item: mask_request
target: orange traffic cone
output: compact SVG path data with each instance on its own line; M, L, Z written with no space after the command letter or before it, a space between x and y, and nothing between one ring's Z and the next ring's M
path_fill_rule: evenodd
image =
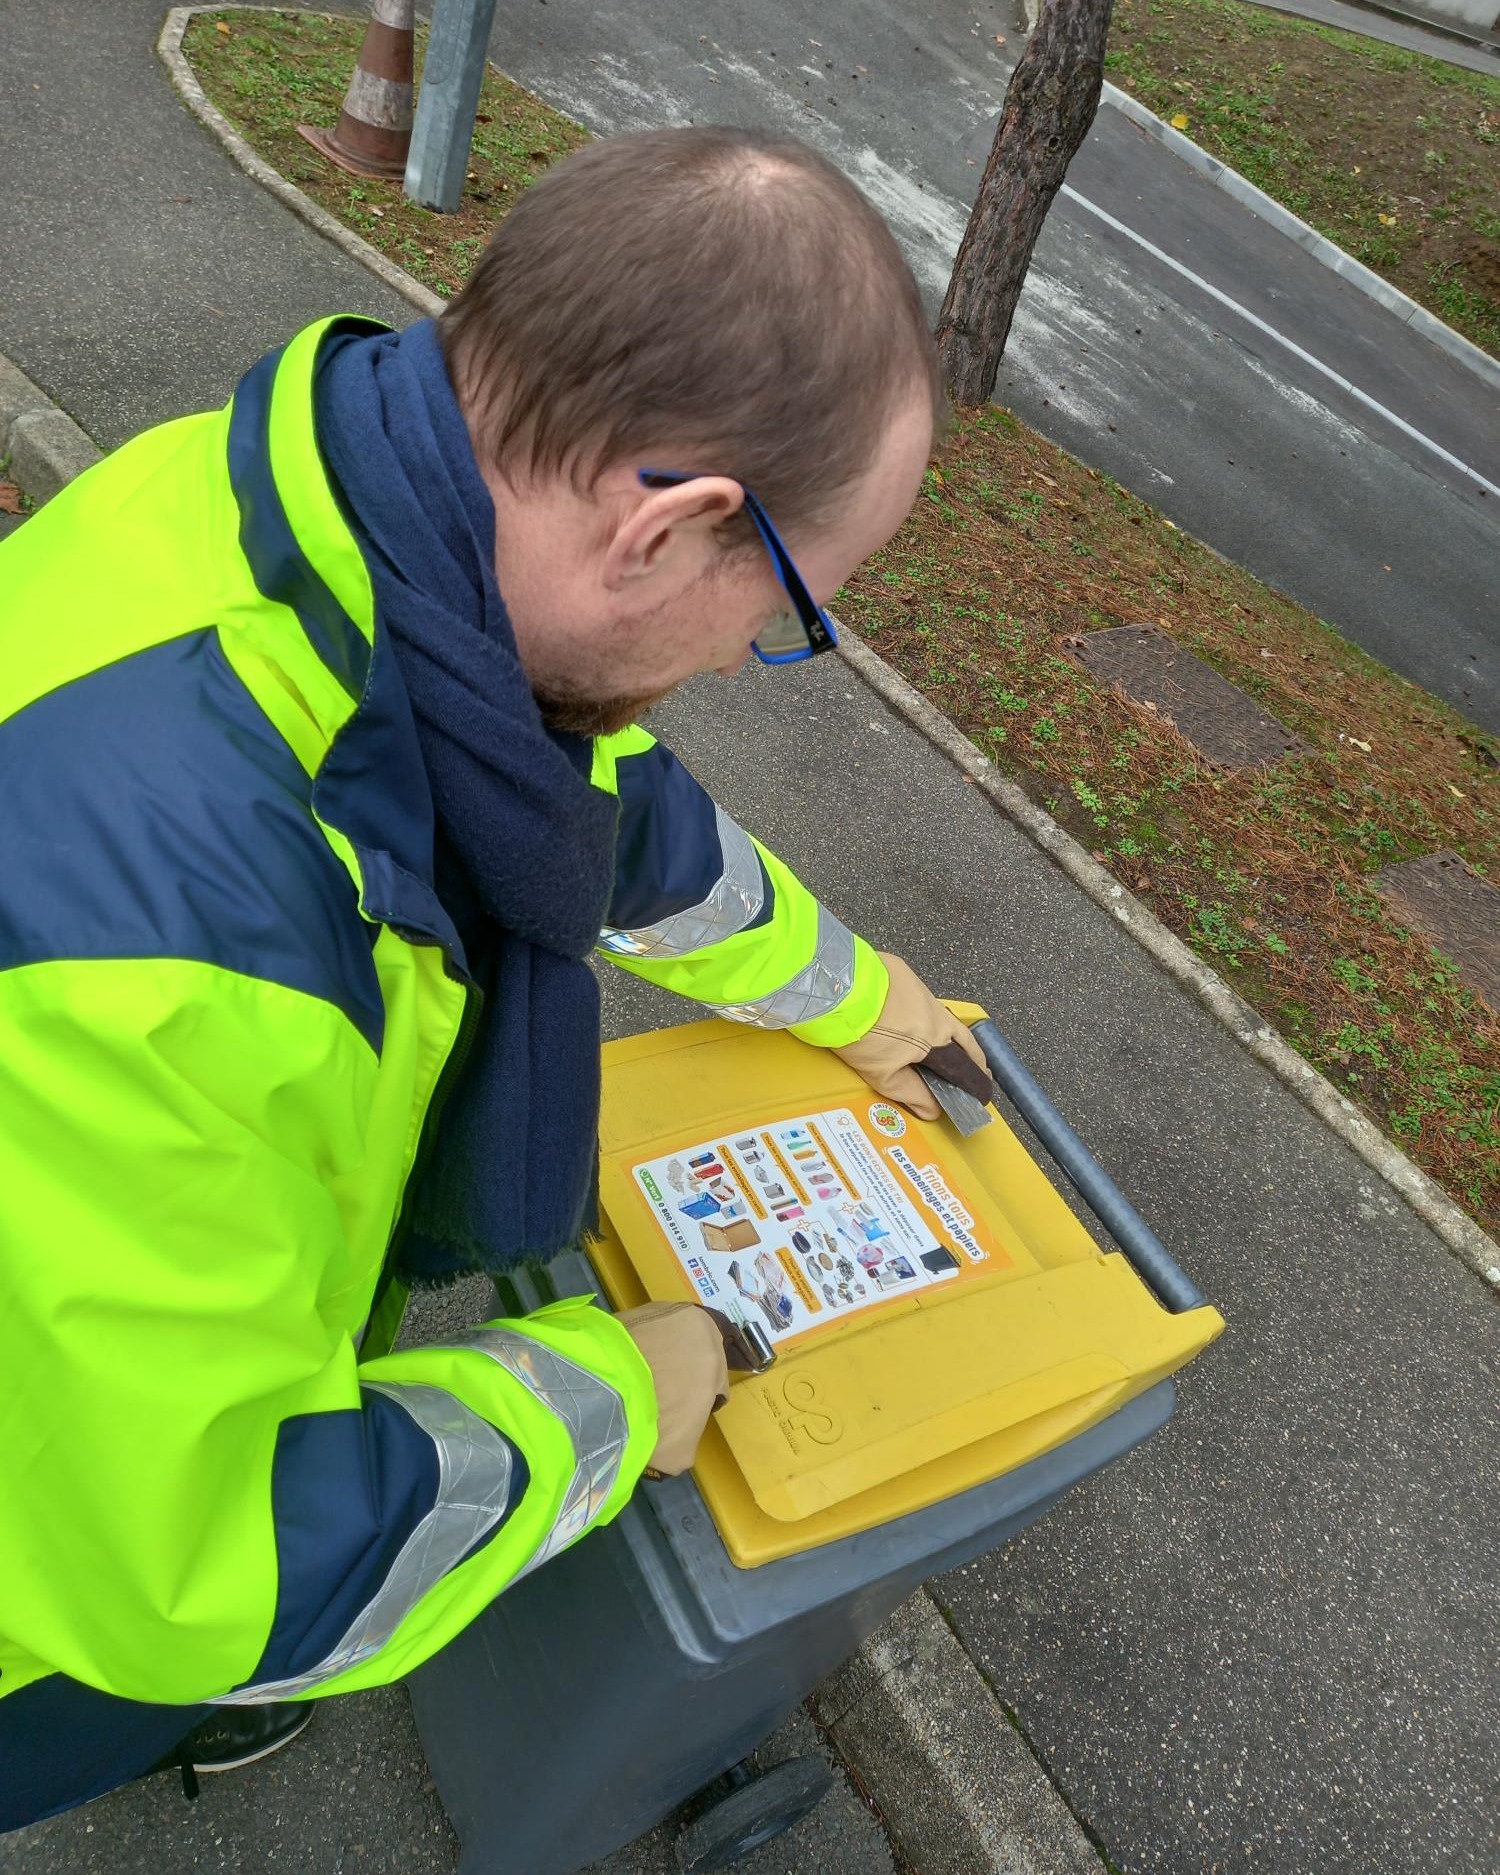
M331 163L354 175L400 179L405 170L413 126L413 65L415 0L373 0L371 23L366 32L338 122L332 132L299 123L298 132Z

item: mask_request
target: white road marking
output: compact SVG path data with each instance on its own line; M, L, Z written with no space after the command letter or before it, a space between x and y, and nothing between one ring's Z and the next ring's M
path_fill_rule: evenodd
M1500 487L1491 481L1238 302L1064 182L1060 193L1136 245L1326 378L1365 407L1491 495L1500 497Z

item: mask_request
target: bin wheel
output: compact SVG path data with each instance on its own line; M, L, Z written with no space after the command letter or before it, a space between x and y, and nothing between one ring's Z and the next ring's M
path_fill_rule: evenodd
M675 1844L679 1867L689 1875L703 1875L729 1866L758 1847L793 1827L818 1804L834 1782L832 1771L820 1756L803 1756L756 1773L745 1760L730 1769L719 1787L728 1786L726 1793L715 1797L680 1833Z

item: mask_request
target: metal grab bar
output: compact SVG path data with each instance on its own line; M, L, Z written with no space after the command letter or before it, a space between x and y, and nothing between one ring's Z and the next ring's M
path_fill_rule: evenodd
M994 1078L1118 1244L1122 1252L1164 1306L1175 1313L1206 1305L1206 1299L1100 1164L991 1019L985 1018L972 1027Z

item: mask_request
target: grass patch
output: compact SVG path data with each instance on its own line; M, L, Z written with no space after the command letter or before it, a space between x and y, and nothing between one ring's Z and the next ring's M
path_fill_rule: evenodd
M509 205L550 163L588 140L580 127L489 67L481 98L463 201L454 216L440 215L407 202L397 182L353 178L327 164L295 131L300 121L330 128L336 122L367 22L297 13L256 14L230 9L193 18L183 44L206 94L263 157L304 192L441 297L459 287ZM418 23L416 46L418 76L426 46L426 26Z
M838 596L839 614L1058 818L1486 1226L1500 1226L1500 1024L1425 941L1393 920L1369 887L1369 875L1394 859L1451 846L1480 871L1500 872L1500 774L1493 740L1350 645L1316 618L1202 547L1120 486L1042 440L1001 407L960 417L906 527ZM227 37L200 15L188 46L206 90L267 158L340 218L441 292L460 285L507 198L585 134L492 73L464 211L447 219L404 205L395 186L335 177L294 133L296 120L333 123L359 42L359 24L278 16L249 24L231 9ZM1156 620L1302 735L1315 751L1266 771L1215 774L1169 724L1101 687L1067 653L1066 638L1089 628Z
M1231 0L1116 0L1106 65L1110 78L1168 121L1185 116L1184 133L1492 355L1500 355L1500 77L1463 70L1433 58Z
M1500 777L1495 740L1371 659L1305 610L1214 555L1122 488L1029 431L1004 409L961 415L903 532L851 580L835 609L1216 969L1288 1039L1490 1230L1500 1224L1500 1023L1425 940L1399 923L1371 889L1370 874L1396 859L1452 847L1480 871L1500 871ZM1067 639L1093 628L1156 621L1306 739L1313 751L1265 770L1218 773L1168 723L1101 685L1068 654Z

